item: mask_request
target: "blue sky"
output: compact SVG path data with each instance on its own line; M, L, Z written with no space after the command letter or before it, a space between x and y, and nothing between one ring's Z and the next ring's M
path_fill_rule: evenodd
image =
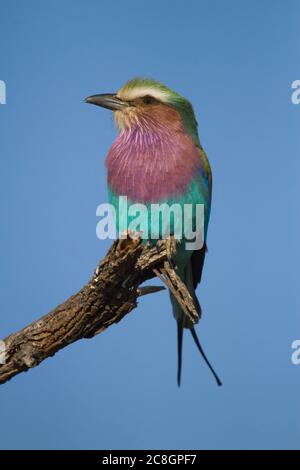
M214 178L213 201L208 238L209 252L199 293L204 314L198 329L202 343L225 385L218 389L188 336L184 344L183 384L180 390L176 385L176 325L172 317L168 294L162 293L141 299L137 310L93 340L83 340L62 351L36 368L0 387L0 448L161 449L299 448L300 436L299 382L300 366L291 365L291 342L300 338L299 311L299 107L291 103L291 82L299 78L299 1L257 0L242 2L235 0L164 2L72 0L36 1L0 0L1 23L0 34L1 53L0 77L7 85L7 105L0 105L0 209L2 214L0 253L1 262L0 333L2 338L41 316L80 288L89 278L99 259L105 254L110 242L96 239L96 206L107 201L104 159L116 133L109 112L83 104L85 95L114 91L135 74L155 77L191 99L199 122L200 139L210 159Z

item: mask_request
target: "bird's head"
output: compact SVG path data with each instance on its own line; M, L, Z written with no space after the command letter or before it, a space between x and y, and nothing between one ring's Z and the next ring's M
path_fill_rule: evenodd
M115 120L119 130L129 130L137 127L142 130L150 128L163 126L172 130L181 127L190 135L196 144L199 143L197 131L197 124L192 106L190 102L182 96L159 82L155 80L143 78L134 78L126 83L117 93L104 94L100 94L89 96L85 101L89 103L109 109L113 111Z

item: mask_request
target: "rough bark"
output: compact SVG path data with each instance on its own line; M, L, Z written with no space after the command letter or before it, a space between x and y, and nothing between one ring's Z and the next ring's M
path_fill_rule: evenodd
M139 296L155 292L163 288L158 286L139 287L142 282L155 276L159 277L173 293L182 306L185 313L195 324L198 319L197 311L191 297L185 286L177 275L171 261L176 248L176 240L159 241L156 246L147 246L138 239L128 239L116 241L111 247L106 256L99 264L91 280L77 293L58 306L43 317L4 339L5 352L0 363L0 385L19 373L34 367L66 346L82 338L90 338L100 333L114 323L118 322L137 306L137 300Z

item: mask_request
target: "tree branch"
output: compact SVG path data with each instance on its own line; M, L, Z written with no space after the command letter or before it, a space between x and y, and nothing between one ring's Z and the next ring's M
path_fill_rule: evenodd
M90 338L100 333L114 323L118 322L127 314L136 307L138 297L164 289L159 286L151 286L139 287L142 282L156 275L162 279L178 300L187 316L195 323L199 319L192 299L188 291L169 262L176 249L176 241L172 239L167 241L161 240L154 246L145 245L140 239L127 238L114 243L103 260L99 264L91 280L81 290L49 313L18 332L11 335L4 339L5 352L4 357L4 364L0 365L0 384L5 382L14 376L38 365L45 359L54 355L57 351L82 338Z

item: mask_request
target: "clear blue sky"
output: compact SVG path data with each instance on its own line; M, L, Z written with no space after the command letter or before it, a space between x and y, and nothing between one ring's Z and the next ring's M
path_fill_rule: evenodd
M192 100L198 118L201 141L211 160L214 178L213 203L208 238L209 249L202 284L198 290L204 313L198 330L204 346L225 385L218 389L188 336L185 340L182 389L176 387L176 330L167 293L141 299L138 309L94 340L83 340L62 351L33 370L0 387L1 448L157 449L300 448L299 366L291 365L291 341L300 339L299 306L299 107L291 104L291 82L299 78L299 1L258 0L150 1L32 1L0 0L0 78L7 84L7 104L0 106L1 269L0 328L1 338L40 317L80 288L89 278L99 259L105 254L110 243L96 239L96 205L107 200L104 158L116 134L109 111L85 105L82 98L93 93L113 92L135 74L155 77Z

